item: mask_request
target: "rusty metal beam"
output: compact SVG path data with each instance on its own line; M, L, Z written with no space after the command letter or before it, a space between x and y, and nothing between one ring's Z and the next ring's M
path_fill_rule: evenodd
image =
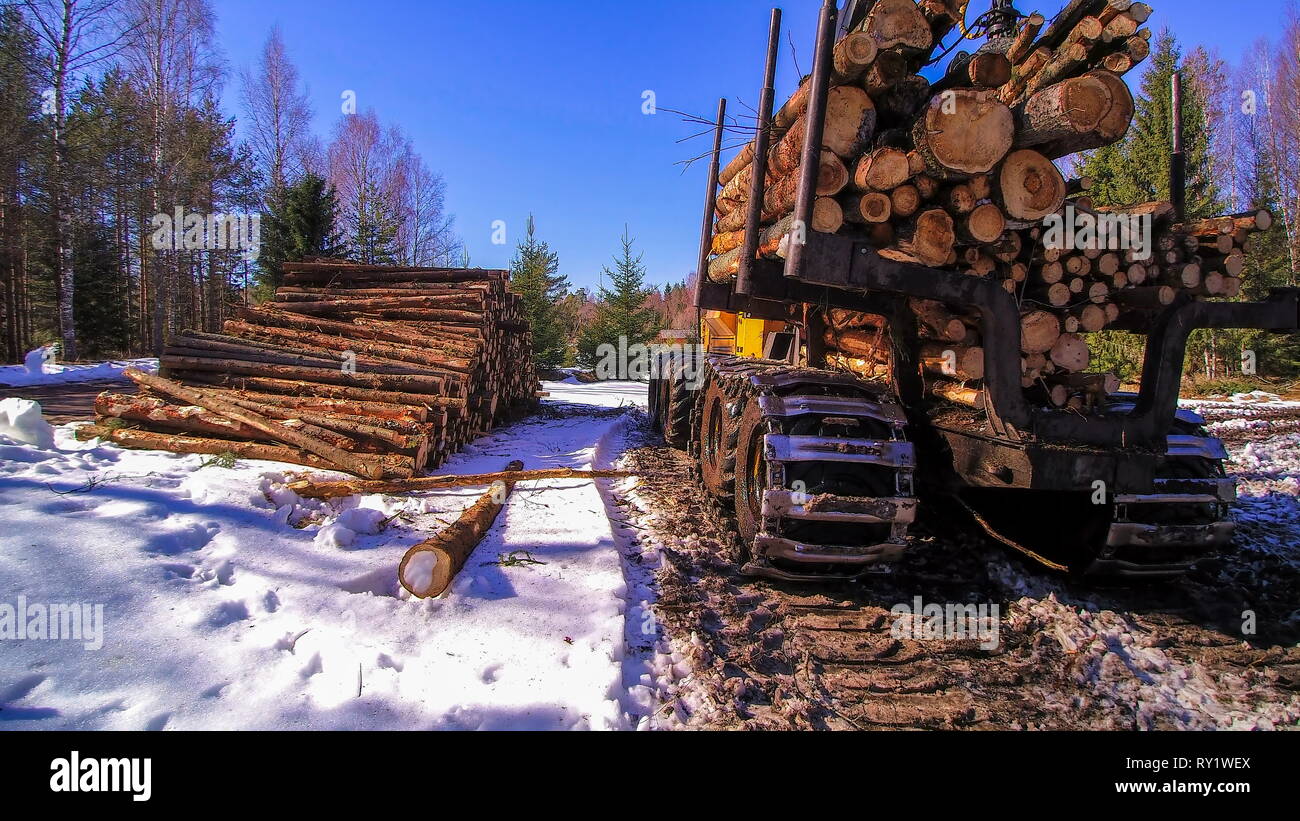
M750 292L750 271L759 247L763 201L765 193L768 152L771 135L770 130L775 91L774 87L776 66L779 54L782 11L775 7L771 12L764 84L760 96L754 156L751 162L751 179L749 199L747 206L744 237L735 286L737 294L746 295Z
M700 298L701 284L707 277L708 260L711 252L713 228L720 168L720 155L725 125L727 102L726 98L720 98L718 105L713 146L709 168L704 213L701 231L701 239L697 267L696 283L693 296L693 304L698 310L701 306Z
M812 75L810 81L809 97L805 120L805 138L798 172L800 176L797 191L792 233L787 250L785 273L787 277L798 277L802 269L806 240L811 231L812 216L816 197L816 187L822 146L831 73L837 11L834 0L824 0L819 17Z

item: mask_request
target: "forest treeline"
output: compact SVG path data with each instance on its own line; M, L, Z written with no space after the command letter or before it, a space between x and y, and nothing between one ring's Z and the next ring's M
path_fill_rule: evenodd
M0 0L0 348L8 362L37 346L56 343L64 360L156 353L171 333L184 329L217 331L236 306L264 300L276 287L280 262L312 256L341 257L367 263L454 266L470 264L446 205L446 186L397 124L383 122L373 110L349 110L346 94L339 115L323 138L314 134L312 101L278 29L271 28L257 61L235 73L224 63L214 40L215 11L210 0ZM1093 201L1104 206L1168 198L1172 119L1169 90L1174 72L1182 76L1191 217L1267 208L1279 217L1274 228L1254 241L1242 298L1262 298L1270 288L1300 283L1300 17L1294 7L1273 38L1262 38L1233 66L1204 46L1184 52L1171 32L1163 32L1138 90L1135 122L1123 142L1071 160L1073 174L1094 177ZM695 329L688 279L665 287L650 286L632 235L611 239L612 258L595 289L574 289L531 217L512 259L512 280L533 321L538 366L591 365L601 343L649 342L663 329ZM1252 350L1263 374L1290 377L1300 374L1300 344L1295 337L1239 331L1200 331L1193 337L1188 368L1209 381L1239 375L1242 350ZM1140 365L1143 338L1105 331L1092 340L1098 367L1131 378ZM238 113L224 112L219 102L229 83L237 84Z
M1189 219L1267 208L1278 218L1270 230L1252 238L1240 300L1264 299L1272 288L1300 285L1300 6L1292 5L1276 39L1260 38L1234 66L1219 57L1215 49L1200 46L1184 51L1171 31L1160 32L1149 66L1136 93L1137 110L1133 125L1123 141L1075 159L1073 172L1093 178L1092 198L1097 205L1108 206L1169 199L1173 125L1172 80L1177 72L1183 89L1182 123L1188 172L1187 207ZM1223 383L1255 375L1293 379L1300 375L1300 334L1278 335L1246 330L1202 330L1194 333L1189 346L1187 372L1195 381ZM1095 370L1115 373L1128 382L1139 376L1145 337L1104 331L1091 339Z
M356 110L344 94L337 119L323 140L312 131L312 101L279 30L273 27L255 64L234 73L225 63L214 39L215 10L210 0L25 0L0 3L0 344L5 361L19 361L28 350L55 342L62 360L156 353L170 334L183 329L218 331L234 307L267 298L276 286L280 262L311 256L342 257L365 263L434 266L469 264L446 204L446 187L397 124L383 123L373 110ZM543 316L564 339L553 365L575 361L580 328L602 315L599 293L571 292L566 286ZM684 299L683 287L646 287L642 268L634 281L621 280L623 302L635 291L656 329L674 322L669 304ZM239 110L233 117L218 104L229 83L235 83ZM531 263L537 243L531 234L518 250L520 265ZM531 272L520 269L525 288Z

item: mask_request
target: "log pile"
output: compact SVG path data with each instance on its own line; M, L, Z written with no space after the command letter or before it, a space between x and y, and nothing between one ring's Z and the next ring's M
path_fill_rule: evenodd
M989 41L973 55L960 55L933 85L917 75L960 17L958 0L877 0L859 26L836 44L812 221L803 230L844 235L870 243L886 258L998 280L1022 306L1023 385L1032 401L1054 406L1087 406L1118 386L1109 374L1088 374L1089 351L1082 336L1171 303L1179 290L1203 297L1235 297L1250 235L1272 224L1267 212L1174 226L1172 205L1154 202L1123 209L1095 209L1089 194L1091 180L1065 180L1054 160L1121 140L1130 127L1136 105L1122 76L1149 55L1151 7L1135 0L1074 0L1050 23L1037 14L1022 19L1015 36ZM981 408L983 358L977 318L942 304L912 301L924 345L919 357L933 397ZM772 117L758 257L783 258L795 228L792 214L804 141L809 80ZM731 282L739 268L755 156L752 142L721 170L708 278L717 283ZM827 363L872 379L891 376L890 336L881 317L832 310L823 337ZM1082 223L1150 218L1149 255L1138 246L1139 234L1060 243L1047 228L1056 215L1068 231Z
M345 471L372 480L409 478L437 466L467 442L531 407L539 386L531 364L531 337L519 297L507 291L504 270L399 268L319 261L285 264L284 285L269 304L239 309L220 334L189 331L172 336L161 360L161 376L127 372L140 386L140 395L104 392L96 400L97 424L83 429L82 438L103 437L125 446L217 455L227 453Z

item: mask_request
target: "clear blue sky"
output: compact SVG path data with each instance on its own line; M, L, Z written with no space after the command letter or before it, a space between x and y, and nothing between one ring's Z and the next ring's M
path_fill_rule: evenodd
M659 106L712 116L719 96L728 96L733 113L746 113L740 102L756 106L771 0L659 0L643 3L552 0L215 0L218 40L232 70L225 94L228 111L237 113L237 70L255 60L273 23L280 23L287 48L310 88L318 132L324 140L340 113L340 94L355 90L359 109L373 107L384 123L400 123L430 166L447 179L449 207L476 267L507 267L528 213L535 214L539 233L560 255L561 269L575 286L592 286L615 250L626 222L643 253L651 282L681 281L695 267L706 167L700 162L684 173L677 162L707 151L707 138L676 142L697 130L672 113L642 114L642 93L653 89ZM1171 26L1185 45L1212 44L1231 62L1256 39L1274 34L1287 0L1148 0L1157 10L1151 27ZM798 79L791 56L792 39L801 69L809 71L818 0L787 0L777 100L789 95ZM1056 14L1065 0L1016 0L1019 10ZM491 244L492 221L506 221L508 245ZM971 0L973 13L985 0Z

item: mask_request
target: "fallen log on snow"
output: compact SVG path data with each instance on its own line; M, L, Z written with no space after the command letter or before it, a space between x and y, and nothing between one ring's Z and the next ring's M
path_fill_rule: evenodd
M304 498L329 499L359 494L391 494L490 484L499 481L515 482L548 479L567 479L626 478L635 474L618 470L581 470L566 468L552 468L531 470L509 470L498 473L421 477L399 480L321 480L310 478L299 479L288 483L286 487Z
M440 595L450 584L494 522L515 484L513 480L498 480L488 492L484 494L454 522L432 538L411 547L404 556L398 568L398 578L402 586L415 597L424 598ZM516 459L507 466L506 473L520 472L524 464Z

